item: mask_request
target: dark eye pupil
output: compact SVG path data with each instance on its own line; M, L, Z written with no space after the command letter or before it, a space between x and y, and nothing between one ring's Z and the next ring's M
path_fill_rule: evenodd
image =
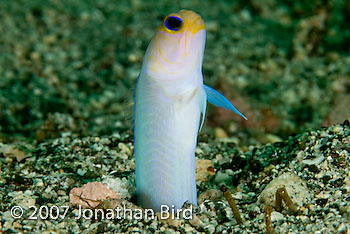
M175 31L179 30L181 28L182 24L182 20L180 18L173 16L171 16L167 18L165 22L165 26L169 29Z

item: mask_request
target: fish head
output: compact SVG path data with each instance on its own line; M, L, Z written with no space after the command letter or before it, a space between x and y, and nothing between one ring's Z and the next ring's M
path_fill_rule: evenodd
M148 75L154 79L163 80L170 80L177 79L180 77L185 77L193 73L201 73L204 50L205 42L205 23L201 16L192 11L186 10L182 10L177 13L172 13L165 17L164 21L159 27L150 44L147 49L144 60L143 69Z

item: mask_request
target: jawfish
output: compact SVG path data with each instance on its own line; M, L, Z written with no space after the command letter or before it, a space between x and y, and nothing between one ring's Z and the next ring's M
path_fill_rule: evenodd
M202 127L205 115L207 102L232 111L246 119L225 97L213 89L203 84L202 67L205 43L205 24L201 16L192 11L182 10L177 13L168 14L152 39L145 53L141 70L137 80L135 96L134 124L136 188L136 193L139 205L144 208L150 208L159 212L162 204L178 210L187 201L197 206L197 197L195 171L195 151L198 133Z

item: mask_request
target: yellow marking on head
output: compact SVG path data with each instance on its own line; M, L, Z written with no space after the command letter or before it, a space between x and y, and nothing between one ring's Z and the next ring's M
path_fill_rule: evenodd
M168 79L168 80L177 78L177 75L182 77L186 74L192 73L195 68L201 68L201 65L205 40L205 26L204 22L200 16L192 11L183 10L177 13L170 14L165 18L164 22L160 25L147 50L145 58L144 65L143 68L153 76L161 77L161 79Z
M176 74L176 72L170 72L162 65L157 56L155 56L156 61L163 70L169 74Z
M199 15L192 11L186 10L182 10L177 13L172 13L167 16L164 20L162 24L159 26L158 31L164 33L165 37L165 40L173 35L175 36L179 34L180 34L180 36L177 41L179 46L182 36L185 36L184 45L185 43L185 56L187 56L187 46L188 34L194 35L200 31L205 29L205 24L203 20ZM182 23L180 27L174 30L170 29L166 26L167 22L168 19L173 16L177 18L182 21ZM164 60L167 60L161 55L163 54L159 53ZM160 49L158 49L159 51L160 53Z
M163 56L162 52L161 51L160 47L158 47L158 50L159 54L163 60L164 60L168 63L175 64L181 64L178 62L172 62Z

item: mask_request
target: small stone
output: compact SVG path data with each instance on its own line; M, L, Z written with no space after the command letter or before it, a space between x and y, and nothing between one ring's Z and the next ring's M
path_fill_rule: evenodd
M57 193L59 196L65 196L66 195L66 191L62 190L58 190Z
M230 179L230 178L229 174L221 171L220 170L217 174L216 172L215 181L217 183L221 183Z
M277 142L281 142L282 140L279 136L272 134L266 134L265 138L267 142L265 143L272 143L272 144Z
M130 199L132 195L130 192L131 188L131 185L129 181L125 178L115 178L107 176L102 181L102 183L104 183L110 188L117 192L121 199Z
M47 35L43 37L43 42L46 44L52 44L56 42L57 38L58 37L54 34L49 34L51 35Z
M87 170L85 169L80 169L80 167L77 171L77 174L81 176L84 176L86 174Z
M338 230L337 228L338 233L348 233L349 230L348 229L344 223L341 223L338 228Z
M56 197L57 195L55 191L53 191L51 187L47 187L44 191L44 193L42 195L43 198L47 199L51 199Z
M274 210L271 214L271 221L273 222L283 220L285 219L284 215L279 212L275 211Z
M215 174L215 171L214 166L211 160L203 159L198 159L200 160L196 160L196 180L199 181L203 182L204 181L208 181L209 177Z
M252 17L249 10L245 9L241 11L240 14L240 18L241 18L243 22L250 22L252 19Z
M7 163L8 162L10 162L7 158L16 158L17 161L20 162L24 159L30 156L30 155L25 152L17 147L16 146L8 145L2 145L4 146L0 147L0 153L3 153L6 158Z
M209 200L213 201L218 200L222 197L222 192L216 189L210 189L200 194L198 198L198 203L200 204L204 202L205 200Z
M36 199L33 198L33 196L32 191L28 190L26 190L23 194L23 191L15 192L8 194L14 198L12 202L13 205L21 206L24 209L29 209L30 206L34 206L36 203Z
M198 147L196 147L195 153L198 154L203 154L204 153L203 150Z
M22 225L20 223L14 222L13 221L12 225L14 229L18 229L22 227Z
M189 219L189 223L193 226L198 228L200 227L204 227L204 224L199 218L196 214L194 214L192 219Z
M103 146L99 144L95 143L93 146L94 149L98 152L99 152L103 150Z
M307 165L317 165L319 164L323 161L325 157L322 155L320 155L320 156L314 159L307 159L302 161L301 163Z
M60 223L56 225L59 229L64 229L66 227L66 223L64 222L60 222Z
M126 153L127 155L131 155L131 151L127 146L127 145L123 143L119 143L118 146L118 147L121 151L122 152Z
M161 219L160 213L157 213L158 216L160 221L169 225L169 226L178 227L182 225L183 224L183 220L175 218L170 217L166 219L162 218Z
M139 57L137 55L133 54L129 54L128 58L129 62L135 62L139 61Z
M299 215L299 219L304 223L306 223L309 218L305 215L301 215L300 217Z
M306 227L307 228L305 228L308 233L311 233L313 225L311 224L307 224Z
M43 187L44 185L44 183L43 183L42 179L36 179L35 181L35 185L39 187Z
M4 211L6 212L2 213L2 220L5 221L11 221L12 222L14 218L13 219L12 215L10 211Z
M299 206L297 208L301 207L304 203L310 200L312 196L309 190L306 185L306 182L292 172L287 172L272 180L261 193L257 201L261 204L270 205L274 207L276 197L276 193L277 189L285 186L288 193L293 202Z
M192 233L194 230L194 228L187 224L186 224L184 229L186 233Z
M2 229L3 230L7 230L12 228L12 222L7 221L5 222L4 223Z
M300 163L303 159L304 161L305 156L305 152L303 151L299 151L297 154L296 158Z
M207 231L205 232L211 234L215 233L215 226L211 224L208 225L203 228Z
M157 223L158 222L154 221L148 226L151 228L155 230L157 229Z
M333 128L333 132L338 133L338 134L343 132L343 127L339 126L341 125L337 125Z
M323 199L328 199L331 195L331 194L323 192L319 192L321 193L315 195L316 198Z
M215 128L215 136L218 138L227 138L228 136L225 130L221 128Z
M36 52L32 52L31 54L30 52L30 58L35 61L39 61L41 56L40 57L40 53Z
M5 160L6 163L11 164L13 161L14 160L10 157L6 157Z

